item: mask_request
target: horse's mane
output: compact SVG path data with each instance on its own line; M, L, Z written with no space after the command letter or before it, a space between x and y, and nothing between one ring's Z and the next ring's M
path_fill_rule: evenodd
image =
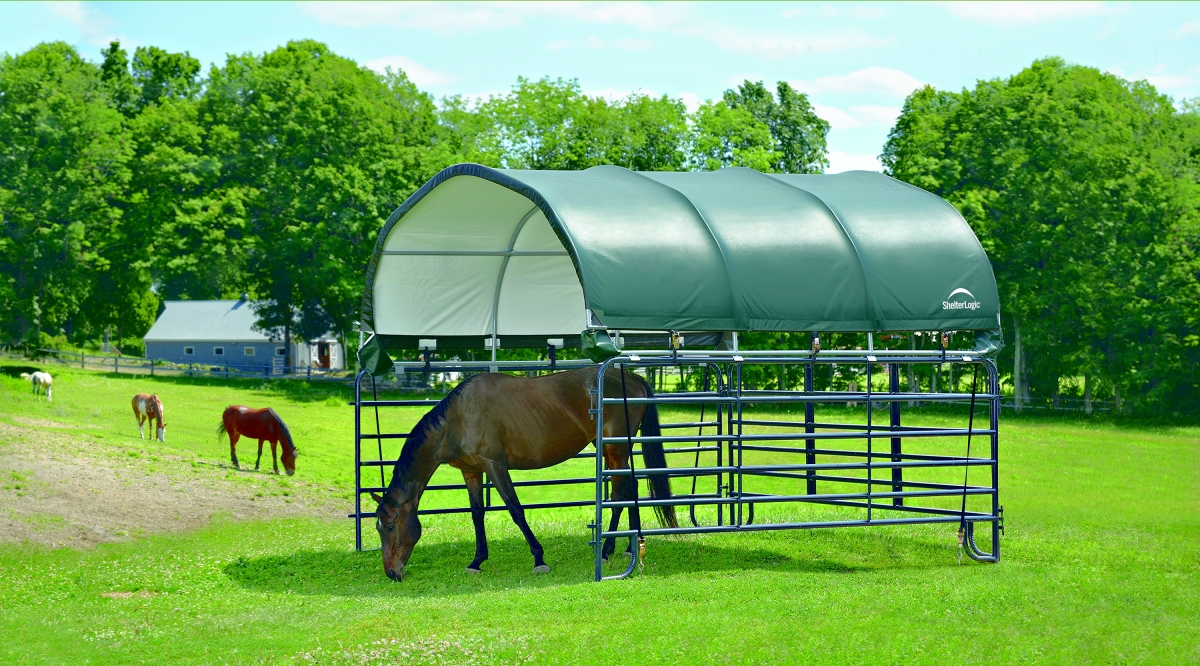
M389 489L398 485L400 479L407 476L419 449L427 441L429 433L438 428L444 423L447 411L451 403L470 382L481 375L473 375L463 380L436 405L420 419L410 432L406 439L400 455L395 465L392 479L389 485Z
M286 439L287 443L291 449L294 455L296 450L289 430L286 424L271 407L266 409L279 425Z

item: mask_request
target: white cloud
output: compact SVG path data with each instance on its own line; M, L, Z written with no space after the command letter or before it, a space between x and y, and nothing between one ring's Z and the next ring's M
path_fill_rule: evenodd
M355 28L384 26L389 27L427 30L443 36L504 28L521 23L523 13L511 5L485 3L473 4L418 2L408 3L356 2L314 2L301 4L302 11L323 23Z
M887 11L881 8L857 6L852 11L852 13L855 18L864 19L876 19L881 18L887 15Z
M702 103L702 101L696 93L690 92L681 92L677 96L684 104L689 114L695 113L698 110Z
M566 39L562 40L558 40L547 44L547 48L553 51L557 51L571 45L571 41Z
M594 49L599 49L605 47L605 41L598 37L593 35L588 37L587 42L588 46Z
M636 39L627 37L622 37L617 43L618 48L629 51L638 51L647 49L653 46L654 42L647 40Z
M858 106L853 106L846 110L836 107L817 104L812 104L817 115L829 123L833 130L849 129L861 127L876 126L892 127L901 112L901 108L868 105Z
M791 84L803 92L814 94L830 92L839 93L880 93L900 97L905 97L915 90L925 86L923 82L900 70L872 66L845 74L818 78L814 81L796 81Z
M773 59L831 53L884 46L892 42L892 39L878 39L863 31L853 31L840 34L815 37L791 35L776 35L757 33L730 27L723 27L704 34L697 34L710 40L725 50Z
M991 1L989 2L950 2L939 5L961 19L1008 26L1110 14L1125 10L1125 4L1112 4L1101 2L1073 2Z
M447 84L456 81L459 77L452 74L431 69L402 55L393 55L372 60L366 63L367 67L377 72L383 73L389 67L403 71L411 81L419 86L437 86Z
M830 151L828 155L829 163L826 173L838 173L855 170L882 171L882 165L876 155L853 154L840 151Z
M1191 21L1183 24L1176 30L1172 32L1172 37L1176 39L1200 35L1200 21Z
M675 3L653 5L641 2L428 3L315 2L301 4L303 11L323 23L359 28L379 26L430 31L442 36L505 28L520 24L528 18L549 16L572 22L594 25L619 25L650 33L668 33L699 38L713 43L726 50L772 58L818 54L881 46L894 41L877 39L862 31L852 31L840 34L812 36L760 33L697 17L692 6ZM628 44L632 47L643 47L637 39Z
M81 40L85 43L98 46L107 46L110 42L119 39L109 30L116 22L99 10L82 2L74 1L49 3L54 14L71 22L78 29Z
M1154 66L1152 73L1141 73L1127 74L1119 67L1112 67L1107 72L1131 81L1145 80L1160 91L1177 90L1193 86L1197 83L1197 79L1186 75L1176 74L1168 72L1165 63ZM1200 67L1194 69L1200 70Z

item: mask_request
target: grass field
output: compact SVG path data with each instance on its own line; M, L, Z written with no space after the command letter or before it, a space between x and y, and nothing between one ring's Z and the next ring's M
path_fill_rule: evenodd
M1198 663L1200 650L1200 429L1009 417L1002 423L1001 490L1008 525L1000 565L957 564L953 526L915 526L651 539L645 571L626 581L592 584L586 509L531 513L530 522L546 549L553 573L534 577L527 546L505 514L488 514L491 556L480 577L463 574L475 546L466 516L429 517L402 584L384 578L376 552L354 553L351 521L335 516L349 509L352 484L351 416L345 387L323 384L118 376L51 367L56 377L53 403L33 401L26 382L0 374L0 462L18 457L36 439L77 451L93 466L120 466L122 483L136 488L139 478L171 485L186 500L190 486L201 482L253 500L312 506L284 516L244 520L221 514L185 530L163 529L77 548L10 542L0 546L0 663L614 663L932 663ZM222 408L232 403L275 407L288 422L302 453L292 479L228 468L228 448L213 435ZM138 439L128 401L138 391L159 393L166 405L167 443ZM32 484L16 469L2 470L4 505L58 492L52 483ZM20 514L21 524L60 529L62 516ZM396 410L384 427L403 427L420 416L418 410ZM929 422L961 422L955 415L929 414ZM243 442L238 457L253 465L253 450Z

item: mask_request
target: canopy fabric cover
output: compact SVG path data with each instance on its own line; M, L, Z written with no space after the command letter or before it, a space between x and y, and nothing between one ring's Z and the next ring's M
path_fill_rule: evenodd
M404 202L384 225L368 267L362 312L365 325L386 341L403 337L468 338L515 338L577 336L587 325L587 309L605 326L621 330L758 331L862 331L999 330L999 297L989 260L969 226L954 208L937 196L875 172L851 172L833 175L779 175L737 167L713 172L637 172L606 165L581 171L498 170L474 164L459 164L443 170Z

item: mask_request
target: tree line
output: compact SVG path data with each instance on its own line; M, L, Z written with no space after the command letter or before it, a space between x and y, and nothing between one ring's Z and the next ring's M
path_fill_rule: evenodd
M803 94L784 83L747 82L691 112L678 98L634 93L617 100L584 94L576 80L519 78L510 92L485 99L433 98L399 71L373 72L313 41L296 41L263 54L232 55L206 73L191 55L142 46L131 54L114 42L95 64L64 43L47 43L0 61L0 342L30 348L58 343L88 344L106 331L134 350L166 300L232 298L244 293L256 302L260 327L282 337L311 338L329 331L354 340L365 266L379 227L396 206L440 169L465 160L504 168L579 169L609 163L637 170L710 170L733 165L784 173L820 173L826 168L828 127ZM1196 306L1200 290L1197 244L1197 108L1186 103L1181 110L1149 86L1049 58L1016 75L955 93L926 88L910 95L881 155L887 173L940 195L959 208L985 245L1000 284L1008 343L1000 362L1022 397L1057 397L1079 376L1088 395L1113 396L1131 406L1195 410L1200 391ZM747 344L792 344L791 336L761 334Z
M615 101L583 94L576 81L519 79L510 93L471 103L459 97L436 101L397 70L378 74L311 41L298 41L260 55L232 55L204 75L196 58L142 46L131 55L114 42L95 65L64 43L43 44L0 62L0 269L0 332L6 342L36 347L57 336L74 341L94 340L105 330L132 348L153 323L163 300L231 298L246 292L256 303L261 327L286 338L355 332L365 267L379 227L396 206L443 167L465 161L512 168L577 169L608 163L640 170L708 169L734 165L812 173L824 168L827 124L815 115L805 96L780 83L776 93L750 81L690 115L680 100L635 93Z

